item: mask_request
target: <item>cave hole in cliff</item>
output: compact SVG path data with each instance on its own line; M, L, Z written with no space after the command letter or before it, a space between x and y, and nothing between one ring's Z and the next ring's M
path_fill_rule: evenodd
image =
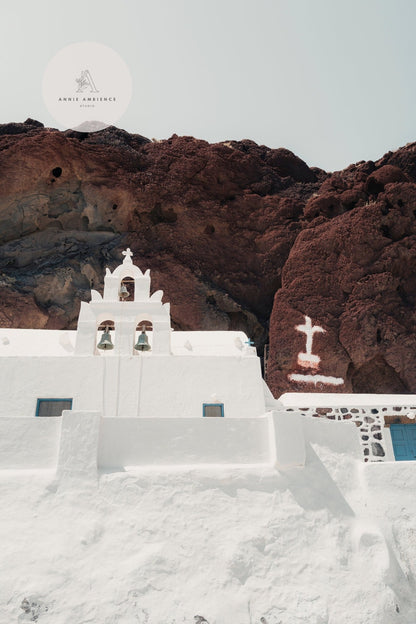
M390 229L386 224L382 224L380 227L380 230L383 236L387 238L392 239L392 235L391 234Z
M351 380L352 388L354 393L408 393L408 389L406 385L395 370L386 362L383 356L378 355L367 361L358 368L352 371Z
M62 172L62 168L60 167L56 167L52 170L52 174L55 178L59 178L61 176Z
M401 300L405 306L413 308L414 304L413 297L406 291L405 287L400 284L397 286L396 291L398 294Z
M366 189L369 194L375 196L376 196L384 190L384 184L383 184L372 177L369 177L367 181Z
M115 210L116 210L118 206L116 205L118 204L113 204L112 209Z
M350 211L354 209L356 207L357 203L355 200L351 200L353 201L345 202L343 205L346 211Z
M177 215L174 210L170 207L166 208L162 206L161 202L157 202L154 207L149 213L150 221L155 225L161 223L174 224L177 220Z

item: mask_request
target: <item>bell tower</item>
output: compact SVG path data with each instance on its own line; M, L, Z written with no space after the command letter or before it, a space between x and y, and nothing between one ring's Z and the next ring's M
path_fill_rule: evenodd
M107 268L104 280L104 292L102 297L96 290L91 290L91 299L90 303L82 302L78 321L75 354L80 355L100 355L101 351L97 347L97 332L99 327L104 324L113 329L114 348L104 350L109 355L139 356L145 352L149 355L154 354L167 354L171 353L170 342L171 327L170 322L170 303L162 303L163 291L159 290L150 295L150 269L143 273L132 261L132 253L129 248L122 252L124 256L123 263L112 272ZM150 335L151 349L136 347L136 328L143 332L143 325L147 326L150 321L152 330ZM143 345L143 338L139 344Z

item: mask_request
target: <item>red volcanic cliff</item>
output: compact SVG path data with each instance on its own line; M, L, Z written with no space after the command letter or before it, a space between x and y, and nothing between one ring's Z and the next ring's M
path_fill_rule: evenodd
M164 289L166 300L171 300L173 326L180 329L244 329L263 352L264 343L270 343L266 377L275 395L288 390L380 392L416 392L416 144L411 144L374 162L361 162L333 175L308 166L288 150L267 148L248 141L212 144L189 137L176 137L157 142L113 128L92 134L46 129L35 120L0 126L0 318L1 326L75 328L80 299L88 300L90 287L101 289L105 265L113 267L121 260L120 249L131 246L136 264L152 270L152 287ZM321 357L318 374L345 379L342 386L295 383L288 378L291 373L312 374L318 371L298 366L297 355L305 349L305 336L294 328L303 322L306 314L326 331L313 337L313 351Z

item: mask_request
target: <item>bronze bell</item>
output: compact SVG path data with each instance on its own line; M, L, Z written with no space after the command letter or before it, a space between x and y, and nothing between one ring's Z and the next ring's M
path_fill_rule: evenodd
M119 298L123 300L129 297L129 292L125 284L121 284L121 286L119 292Z
M134 347L136 350L141 351L147 351L151 350L151 348L149 344L147 335L145 330L145 326L143 325L141 334L139 336L137 342Z
M97 343L97 348L103 350L110 350L114 348L109 331L109 327L107 325L105 329L106 330L104 330L100 340L98 344Z

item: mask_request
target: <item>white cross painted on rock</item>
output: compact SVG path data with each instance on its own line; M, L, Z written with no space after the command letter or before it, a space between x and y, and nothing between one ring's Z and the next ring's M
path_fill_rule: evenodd
M325 329L319 326L312 326L312 321L310 317L305 315L305 324L296 326L297 330L306 334L306 354L312 354L312 345L313 337L314 333L325 333Z
M127 248L126 250L122 252L122 256L123 254L125 257L123 261L123 263L132 263L132 258L133 254L130 249L131 248Z
M312 353L312 349L313 337L315 333L324 333L327 331L319 326L313 326L311 318L305 315L305 324L296 326L295 328L306 335L306 351L298 353L298 365L308 369L319 369L320 357ZM314 384L316 387L318 383L326 385L339 386L345 383L344 382L343 378L317 374L296 374L287 375L289 380L299 383Z
M312 349L313 337L315 333L325 333L325 329L319 326L313 326L312 321L310 317L305 315L305 324L296 326L296 329L301 332L306 334L306 353L298 353L298 363L303 366L312 366L316 367L320 361L320 356L312 354Z

